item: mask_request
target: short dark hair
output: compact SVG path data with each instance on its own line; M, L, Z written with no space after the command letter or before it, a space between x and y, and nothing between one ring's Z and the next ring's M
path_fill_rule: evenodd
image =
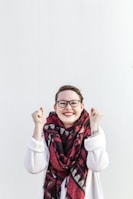
M60 92L68 90L71 90L75 92L79 95L81 102L82 103L84 98L83 97L80 91L77 87L70 85L64 85L60 87L55 95L55 103L57 101L58 95Z

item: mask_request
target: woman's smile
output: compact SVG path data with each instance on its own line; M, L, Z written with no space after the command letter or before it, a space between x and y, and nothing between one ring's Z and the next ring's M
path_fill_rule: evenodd
M74 115L74 113L72 112L65 112L62 114L68 117Z

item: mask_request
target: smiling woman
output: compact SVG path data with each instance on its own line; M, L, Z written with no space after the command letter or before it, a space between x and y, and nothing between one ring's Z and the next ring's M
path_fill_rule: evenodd
M84 109L83 97L79 89L71 85L65 85L60 87L55 96L54 111L50 112L45 122L43 106L32 114L32 115L35 126L32 138L27 148L27 152L25 158L25 168L31 173L38 173L44 170L44 181L42 198L47 199L87 199L89 198L94 199L103 199L103 195L99 176L99 172L105 169L108 165L109 161L108 154L106 151L106 143L104 133L99 124L102 114L93 108L91 109L90 114Z

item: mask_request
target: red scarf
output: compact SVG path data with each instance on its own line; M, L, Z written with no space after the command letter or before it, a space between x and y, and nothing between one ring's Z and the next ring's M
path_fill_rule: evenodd
M50 155L49 165L47 171L44 186L44 199L60 199L61 185L65 177L69 177L66 184L67 188L66 199L84 199L86 183L86 179L88 171L87 165L86 164L87 152L84 147L84 139L91 135L90 126L90 118L88 112L84 109L80 117L72 127L68 129L65 129L64 125L59 119L55 112L51 112L48 117L43 129L45 138L49 149Z

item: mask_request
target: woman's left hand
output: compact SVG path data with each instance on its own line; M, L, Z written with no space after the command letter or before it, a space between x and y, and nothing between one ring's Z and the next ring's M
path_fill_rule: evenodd
M99 121L100 123L101 118L103 115L103 113L96 110L97 109L91 108L90 115L90 120L91 130L94 131L98 131Z

